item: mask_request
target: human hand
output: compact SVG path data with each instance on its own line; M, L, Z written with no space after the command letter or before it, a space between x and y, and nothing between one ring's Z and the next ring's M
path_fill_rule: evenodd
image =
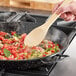
M58 3L55 7L52 12L55 12L58 8L57 14L61 14L61 16L60 17L67 21L73 21L74 20L75 22L76 18L76 1L74 1L70 3L65 6L61 7L59 7L62 3L63 2Z

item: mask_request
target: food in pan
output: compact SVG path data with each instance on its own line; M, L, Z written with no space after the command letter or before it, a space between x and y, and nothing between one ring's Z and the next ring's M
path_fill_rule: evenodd
M21 60L26 59L24 60L39 58L45 57L51 55L60 51L60 48L58 44L53 42L49 40L44 40L37 46L29 47L24 45L24 38L27 36L26 33L19 35L14 31L11 32L11 34L5 33L7 32L0 31L0 60Z

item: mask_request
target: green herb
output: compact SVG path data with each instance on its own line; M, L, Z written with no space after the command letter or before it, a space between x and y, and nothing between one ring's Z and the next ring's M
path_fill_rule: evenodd
M8 39L10 37L7 35L5 35L5 39Z
M9 57L11 54L9 50L5 49L4 48L4 53L6 57Z
M31 56L33 56L35 53L35 51L38 51L33 49L32 52Z
M57 50L55 47L55 52L56 54Z
M33 56L33 53L30 55Z
M46 50L47 52L51 50L51 48L47 48Z
M58 47L56 43L55 45L55 52L59 52L57 51L60 50L59 45Z
M40 56L41 52L38 52L37 55L37 57Z
M19 50L21 48L19 47L16 49Z
M18 34L14 34L15 38L16 37L20 36Z

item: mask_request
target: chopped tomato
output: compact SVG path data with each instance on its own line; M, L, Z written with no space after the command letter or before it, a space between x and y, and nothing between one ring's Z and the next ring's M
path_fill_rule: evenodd
M47 56L55 53L60 51L60 47L56 42L56 44L53 42L49 40L44 40L37 46L29 47L24 45L24 40L26 37L27 36L26 33L25 33L21 35L16 35L18 34L14 31L12 31L10 35L14 35L10 37L9 38L9 34L5 32L0 31L0 44L3 46L0 46L0 60L20 60L25 59L25 60L34 58L38 58Z
M11 31L11 35L15 35L17 33L15 31Z
M52 53L55 53L55 50L51 50Z
M7 60L7 58L3 56L0 55L0 60Z

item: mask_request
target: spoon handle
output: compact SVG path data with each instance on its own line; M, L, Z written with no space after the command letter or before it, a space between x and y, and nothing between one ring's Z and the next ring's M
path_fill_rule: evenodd
M61 14L57 14L58 8L48 19L44 24L45 29L46 28L49 28L51 25L52 27L52 25ZM74 0L64 0L64 1L60 6L59 8L66 5L67 4L73 1Z

